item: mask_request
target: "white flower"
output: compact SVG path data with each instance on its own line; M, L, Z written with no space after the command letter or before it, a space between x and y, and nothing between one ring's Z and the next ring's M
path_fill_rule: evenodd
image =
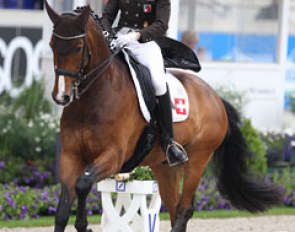
M41 113L40 116L41 119L45 121L49 121L50 120L52 116L50 114L46 113Z
M56 127L55 123L53 122L52 122L48 124L49 128L53 128L52 129Z
M36 152L40 153L42 149L40 148L42 147L36 147L35 150Z
M30 128L32 128L34 125L33 121L29 121L28 126Z
M294 135L294 133L292 129L290 128L286 128L284 131L285 134L290 136Z

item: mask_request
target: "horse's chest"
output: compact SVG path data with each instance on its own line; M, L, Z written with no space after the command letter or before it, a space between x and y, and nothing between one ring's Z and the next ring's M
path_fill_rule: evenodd
M103 134L106 130L104 126L94 121L93 123L86 123L82 121L74 123L68 123L66 127L61 127L61 133L63 140L63 145L69 147L67 148L71 150L76 153L82 151L87 154L92 154L96 153L96 154L106 146L107 142L106 138Z

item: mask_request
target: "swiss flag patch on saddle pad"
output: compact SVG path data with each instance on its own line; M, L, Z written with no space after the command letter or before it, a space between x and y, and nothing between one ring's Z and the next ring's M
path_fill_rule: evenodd
M166 74L170 92L172 104L172 111L173 121L176 122L180 122L186 120L188 116L189 112L189 102L187 93L181 82L173 75L169 72L169 68Z

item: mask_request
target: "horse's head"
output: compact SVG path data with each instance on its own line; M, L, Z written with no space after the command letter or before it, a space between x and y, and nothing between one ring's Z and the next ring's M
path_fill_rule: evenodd
M52 97L56 103L65 106L69 104L73 99L75 89L83 78L85 70L89 64L91 59L91 54L87 40L87 32L86 30L91 10L89 6L82 10L80 14L72 13L65 13L60 15L52 9L45 0L45 4L48 15L54 26L52 37L50 43L54 57L55 79L54 88L52 92Z

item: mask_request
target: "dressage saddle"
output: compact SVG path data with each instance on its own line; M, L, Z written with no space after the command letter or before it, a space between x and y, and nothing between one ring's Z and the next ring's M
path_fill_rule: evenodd
M155 40L155 42L160 46L164 60L164 64L166 68L172 67L174 68L189 69L198 72L201 70L201 66L197 57L194 51L183 43L165 36L162 36Z

